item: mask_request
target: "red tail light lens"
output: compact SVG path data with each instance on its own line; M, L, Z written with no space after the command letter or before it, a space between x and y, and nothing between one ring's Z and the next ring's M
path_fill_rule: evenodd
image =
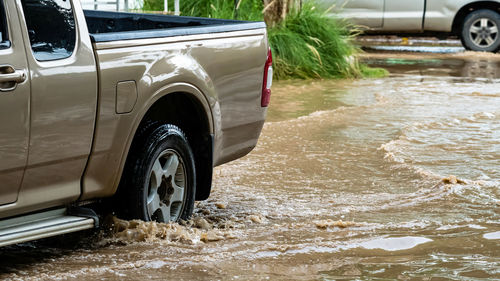
M262 92L261 105L262 107L266 107L270 104L271 89L273 77L272 58L272 53L270 48L269 47L267 58L265 65L264 72L263 85Z

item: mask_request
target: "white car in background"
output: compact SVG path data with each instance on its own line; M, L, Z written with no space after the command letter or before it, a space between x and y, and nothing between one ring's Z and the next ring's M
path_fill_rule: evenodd
M326 10L332 7L331 12L336 13L344 18L350 19L353 23L364 26L370 31L392 33L396 32L401 33L443 33L459 36L465 48L471 50L493 52L500 50L500 36L499 32L500 22L500 0L483 1L471 0L319 0L318 5Z

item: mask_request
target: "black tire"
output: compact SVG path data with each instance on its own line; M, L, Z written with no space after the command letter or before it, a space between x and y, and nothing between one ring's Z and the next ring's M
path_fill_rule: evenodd
M196 190L196 177L194 156L184 133L176 126L169 124L161 124L155 123L147 129L139 131L140 135L134 142L123 173L117 196L118 210L119 215L128 219L138 219L146 221L153 221L164 222L184 220L188 220L193 213ZM179 196L181 189L184 191ZM174 165L177 160L178 166Z
M481 10L474 11L467 15L462 26L461 39L463 46L468 50L488 52L496 52L500 47L500 15L496 12L491 10L483 9Z

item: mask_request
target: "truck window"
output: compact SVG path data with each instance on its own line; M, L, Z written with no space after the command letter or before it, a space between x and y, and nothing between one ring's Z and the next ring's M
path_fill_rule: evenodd
M76 42L76 36L74 16L70 0L22 0L22 4L32 50L35 58L39 61L46 61L63 59L71 56L74 50Z
M5 49L10 47L10 43L8 38L7 21L3 3L3 0L0 0L0 49Z

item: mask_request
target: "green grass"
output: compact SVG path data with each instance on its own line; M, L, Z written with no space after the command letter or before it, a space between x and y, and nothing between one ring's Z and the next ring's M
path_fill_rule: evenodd
M162 0L144 0L144 3L142 9L146 11L163 11L164 9L164 1Z
M274 75L276 79L293 79L340 78L381 77L387 75L387 71L379 68L371 68L364 64L359 63L355 57L360 50L352 44L352 39L357 32L356 27L342 20L329 16L323 11L318 11L312 3L308 2L304 4L300 11L291 11L285 20L268 29L268 38L273 52L274 66ZM259 21L263 20L263 5L261 0L240 0L238 9L235 9L234 0L181 0L181 15L188 16ZM143 10L163 10L163 0L145 0Z
M263 20L262 11L264 7L261 0L240 0L238 7L238 9L235 9L235 4L233 0L181 0L181 14L187 16L227 19L233 19L253 21L259 21Z
M259 21L263 20L262 11L264 7L261 0L241 0L236 10L234 0L181 0L180 5L181 15L186 16L226 19L233 19L253 21ZM147 11L163 11L164 7L164 0L144 0L142 10ZM173 10L174 0L169 0L169 8L171 12Z
M370 67L365 64L360 64L360 68L362 77L365 78L379 78L386 77L389 75L389 71L383 68L376 68Z

